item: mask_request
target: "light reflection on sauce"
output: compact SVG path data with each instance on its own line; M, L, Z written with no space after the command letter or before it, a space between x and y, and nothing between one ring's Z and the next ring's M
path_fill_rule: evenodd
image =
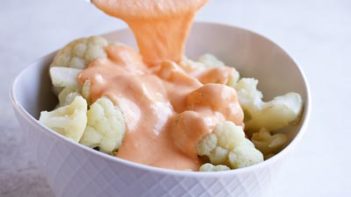
M128 160L153 166L174 169L188 169L197 170L201 164L196 152L196 145L203 136L211 132L218 121L229 120L241 125L243 121L243 113L238 101L235 90L225 85L228 81L233 68L214 68L196 74L184 69L176 63L180 62L182 57L186 38L195 13L208 0L166 0L162 1L118 0L93 0L94 4L108 14L122 19L128 23L136 37L141 55L128 46L122 45L114 45L106 48L108 59L99 59L90 64L88 68L81 72L78 78L81 85L87 80L91 81L90 95L93 102L102 96L108 96L123 112L128 130L122 144L117 152L117 156Z

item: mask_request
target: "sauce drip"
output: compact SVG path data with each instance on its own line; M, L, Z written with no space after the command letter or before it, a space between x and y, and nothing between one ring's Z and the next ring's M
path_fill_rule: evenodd
M196 11L205 4L207 0L164 0L160 1L150 0L93 0L94 4L108 14L120 18L126 22L133 31L137 41L140 53L125 45L111 45L105 49L109 57L105 59L97 59L78 75L78 80L82 84L87 80L91 82L90 93L91 100L94 101L103 96L109 97L121 110L124 116L127 127L126 135L116 155L121 158L136 162L159 167L174 169L187 169L198 170L201 162L196 153L196 145L206 134L210 133L219 121L228 120L240 125L243 121L243 112L239 104L235 90L225 85L234 69L228 67L208 69L200 73L195 73L179 65L184 52L185 40Z
M184 50L185 42L196 11L202 7L208 0L124 0L93 0L92 2L99 8L109 15L119 18L125 21L132 30L138 43L138 47L145 61L149 66L156 65L164 60L171 60L180 63Z

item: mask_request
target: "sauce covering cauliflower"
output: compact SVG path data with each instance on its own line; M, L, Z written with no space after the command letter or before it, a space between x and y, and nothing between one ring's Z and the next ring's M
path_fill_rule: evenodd
M90 88L90 82L86 81L81 87L77 79L79 73L91 62L99 58L105 58L107 55L104 48L109 44L103 37L93 36L88 38L81 38L70 43L58 52L50 66L49 74L55 91L58 95L59 103L56 110L49 112L42 112L39 121L43 124L54 130L75 141L93 148L98 148L102 151L111 154L119 148L125 132L125 125L123 117L119 109L115 107L110 99L106 98L100 98L91 105L87 104Z
M240 105L244 112L244 122L236 122L229 118L220 121L214 125L214 129L206 135L198 142L194 151L201 158L202 164L198 170L203 171L222 171L246 167L256 164L276 154L285 147L289 140L287 135L280 130L297 122L302 111L303 106L301 96L293 92L277 97L267 102L263 102L263 94L257 88L258 79L250 78L240 78L239 72L232 67L227 66L211 54L205 54L196 61L184 59L180 66L171 62L165 62L158 77L170 81L169 71L176 71L178 79L188 79L189 83L200 84L204 85L196 90L195 98L191 93L186 102L194 101L197 105L190 105L196 110L201 111L205 109L210 101L216 101L218 96L205 97L204 89L216 87L229 88L229 92L235 90L239 100ZM116 104L112 98L106 95L98 98L91 104L91 81L86 80L79 84L78 77L93 61L108 58L106 47L111 46L105 38L93 36L76 40L70 43L58 52L50 66L49 72L54 90L58 97L59 102L55 110L48 112L41 112L39 120L42 124L70 139L92 148L97 148L101 151L110 154L116 153L122 144L128 129L127 123L122 110ZM226 107L214 113L228 114ZM119 62L126 64L131 64L131 57ZM195 82L188 77L188 73L196 78ZM197 104L202 97L204 105ZM134 105L130 105L130 110L135 110ZM120 51L126 47L121 45ZM138 117L134 117L136 122ZM223 87L217 84L223 84Z
M78 39L73 41L68 44L57 53L53 61L50 66L50 75L53 85L53 89L56 94L59 94L64 88L69 87L76 90L76 92L82 91L77 81L77 75L88 65L93 61L100 58L106 58L107 54L104 47L110 46L108 42L105 38L97 36L90 36L92 37Z

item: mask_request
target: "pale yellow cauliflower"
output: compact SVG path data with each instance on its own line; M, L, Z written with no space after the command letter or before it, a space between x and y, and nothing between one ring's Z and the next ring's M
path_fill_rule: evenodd
M88 80L86 80L83 85L81 89L81 93L84 98L86 99L89 104L90 104L91 100L90 102L90 92L91 82Z
M115 106L113 104L111 100L105 97L102 97L93 103L87 113L88 118L88 122L83 136L79 143L89 146L93 148L98 147L102 151L110 154L117 149L118 149L122 142L125 132L126 128L123 116L120 110Z
M101 37L93 36L91 37L78 39L71 42L58 52L50 66L49 74L53 85L54 91L58 96L59 103L56 110L49 112L42 112L40 118L40 122L65 136L90 147L99 147L101 151L111 153L119 147L124 136L125 130L125 125L123 117L119 109L107 98L101 98L91 105L89 110L87 110L89 101L90 87L90 81L85 81L81 87L79 84L77 78L80 72L90 63L96 59L108 57L104 49L109 45L108 41Z
M78 39L73 41L68 44L58 52L50 66L53 67L70 67L74 68L83 69L92 61L99 58L104 58L108 56L105 51L105 47L109 44L107 40L101 37L97 36L90 36L92 37Z
M80 93L82 87L79 86L77 79L77 75L90 63L95 60L99 58L103 58L107 57L105 49L109 44L105 38L97 36L92 36L87 38L83 38L75 40L68 44L57 53L53 61L50 66L50 74L51 80L53 84L53 89L56 94L59 94L63 89L67 87L74 88Z
M50 66L49 72L53 86L54 91L58 96L59 103L56 109L50 112L45 111L41 112L39 121L43 124L68 138L92 148L97 148L104 153L113 154L120 146L126 133L126 124L122 113L118 107L107 97L98 98L88 109L91 82L86 80L81 86L77 79L78 75L90 63L99 58L107 58L105 48L109 45L108 41L101 37L93 36L86 38L82 38L71 42L58 52ZM233 73L228 74L227 80L223 83L236 89L240 103L245 112L245 129L253 132L252 141L246 138L242 127L228 121L218 123L212 133L205 136L196 147L198 155L207 158L209 162L202 165L199 171L221 171L240 168L256 164L277 153L285 146L288 141L286 134L276 134L272 133L293 123L297 120L302 110L302 99L298 93L290 93L276 97L268 102L264 102L262 93L257 88L258 80L251 78L243 78L239 80L240 73L233 69ZM225 64L210 54L204 54L196 62L185 58L181 65L184 69L200 79L200 74L224 69Z
M199 57L197 61L195 61L185 58L181 64L181 65L187 69L193 70L196 71L201 71L207 69L226 66L226 65L215 56L211 54L203 54L203 55ZM230 78L227 83L228 86L233 86L236 84L240 77L240 73L235 70L234 70L233 74Z
M225 121L216 125L216 126L213 132L202 139L197 146L197 151L198 155L203 156L207 156L211 164L216 165L226 165L233 169L240 168L252 165L263 161L263 156L261 152L257 150L251 142L245 136L245 134L241 126L237 126L233 123L229 121Z
M206 67L209 68L213 67L217 67L226 66L223 62L218 59L217 58L217 57L211 54L205 54L201 56L200 56L198 60L201 63ZM231 86L231 87L235 85L238 81L240 77L239 71L235 70L226 85Z
M224 165L214 165L210 163L204 163L206 164L201 165L199 169L199 171L205 172L209 172L224 171L230 170L230 168L228 166Z
M225 64L214 56L215 55L209 54L204 54L198 58L198 62L203 64L206 67L218 67L225 66Z
M253 134L251 139L257 149L259 149L264 155L266 159L276 154L282 150L288 142L288 138L286 134L284 133L279 133L273 134L271 133L267 130L263 128L259 131Z
M61 107L67 105L68 105L74 100L76 96L82 96L78 93L77 89L68 87L65 88L60 92L58 96L59 104L58 103L57 107Z
M52 129L68 138L74 140L72 141L78 142L81 138L86 127L87 123L87 103L84 98L80 96L76 96L70 104L63 107L60 107L50 112L45 111L41 112L39 120L42 124Z
M78 89L78 83L77 78L78 74L83 70L81 69L70 68L64 67L51 67L49 71L51 80L54 87L63 88L67 87L74 88Z
M234 86L237 91L239 100L241 105L245 112L245 129L251 132L261 130L259 129L264 128L270 131L275 131L283 128L297 121L301 113L303 105L301 97L298 93L291 92L284 95L275 97L275 98L268 102L264 102L262 99L262 93L257 89L257 85L258 81L252 78L243 78Z
M59 103L57 107L60 107L69 104L73 100L75 96L81 95L80 92L81 87L80 89L77 79L78 74L83 70L79 69L65 67L51 67L49 71L54 90L58 95Z

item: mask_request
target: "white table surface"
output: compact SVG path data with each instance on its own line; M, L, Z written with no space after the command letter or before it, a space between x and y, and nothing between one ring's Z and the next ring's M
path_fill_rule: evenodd
M312 92L312 114L308 130L302 141L282 168L282 172L272 186L272 194L266 196L286 197L307 196L351 196L351 128L350 124L351 94L351 1L347 0L212 0L198 15L198 20L222 22L247 28L266 36L282 46L301 66L305 72L309 81ZM19 129L8 99L8 91L14 76L28 64L37 58L61 46L71 40L78 37L107 32L125 26L122 22L109 18L84 1L74 0L62 0L58 1L50 0L0 0L0 64L1 68L0 77L0 197L54 197L43 176L39 175L38 170L27 160L25 152L20 143Z

